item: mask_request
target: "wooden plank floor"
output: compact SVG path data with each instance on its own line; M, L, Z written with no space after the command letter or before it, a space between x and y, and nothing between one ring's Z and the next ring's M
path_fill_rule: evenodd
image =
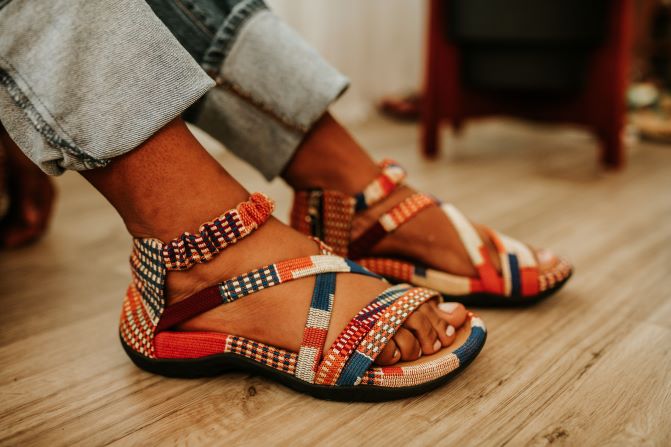
M260 378L238 373L207 380L169 380L137 370L126 358L117 339L116 328L121 298L129 278L127 263L129 239L118 216L76 173L58 179L60 194L55 220L48 236L37 245L0 256L0 445L310 445L314 444L361 445L671 445L671 148L639 143L632 152L628 169L620 173L602 173L595 163L594 141L581 132L496 121L470 127L441 160L428 164L416 154L417 128L377 121L355 130L377 156L391 155L407 166L415 185L455 202L471 217L539 246L551 246L574 261L578 272L560 295L527 310L479 310L489 328L489 339L481 355L467 371L445 387L418 398L380 404L349 404L325 402L306 397ZM214 152L250 189L268 191L279 200L278 216L286 217L291 194L279 181L268 185L250 169L214 147Z

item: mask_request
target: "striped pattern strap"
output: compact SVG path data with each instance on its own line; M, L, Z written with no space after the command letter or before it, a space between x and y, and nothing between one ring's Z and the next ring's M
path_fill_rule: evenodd
M393 232L402 225L415 217L418 213L427 208L439 204L438 200L428 195L421 193L417 193L408 197L396 205L390 210L382 215L375 223L350 243L349 247L348 256L354 259L357 259L365 255L379 242L388 234Z
M300 379L310 383L314 382L317 367L321 359L330 323L336 287L336 273L330 272L317 275L302 341L299 351L296 365L295 376Z
M440 298L440 293L426 289L413 287L406 284L401 284L390 288L374 300L356 316L340 334L318 368L315 383L328 385L347 386L358 385L367 370L409 316L422 304L432 298Z
M315 382L319 384L335 385L346 363L365 335L373 328L374 324L385 309L411 287L404 284L391 287L378 296L359 312L341 332L329 350L318 368Z
M492 293L499 294L503 293L501 281L500 277L491 260L486 246L480 237L478 232L468 219L454 206L448 203L444 203L441 207L449 219L456 231L470 258L473 265L477 271L485 291Z
M534 295L539 291L538 270L535 256L525 244L490 230L489 234L497 248L501 264L502 275L499 275L490 257L489 252L478 232L468 219L455 207L448 203L442 204L436 199L423 193L417 193L405 199L383 215L359 236L349 243L347 254L354 259L359 259L367 255L373 247L387 235L412 219L423 210L434 205L440 206L457 232L476 270L484 291L507 296ZM386 194L365 193L368 191L387 191L381 185L385 181L378 178L361 193L357 195L357 211L367 208L359 203L373 203L387 196L393 188ZM398 165L389 161L384 161L395 169ZM375 200L364 200L365 197L377 198Z
M274 202L262 193L253 193L248 201L240 203L237 207L226 212L217 218L202 225L199 229L197 235L186 232L163 246L162 255L167 270L187 270L197 263L204 263L210 260L219 252L250 234L267 220L273 212Z
M491 259L486 246L475 228L471 223L457 208L450 204L443 204L442 208L456 230L478 274L485 292L507 296L534 295L538 292L538 271L535 257L531 251L525 244L498 233L490 229L486 230L496 247L500 259L502 275L499 275Z
M169 306L164 310L157 327L158 331L165 330L225 303L229 303L263 289L301 278L332 272L353 273L376 277L380 277L350 260L331 255L315 255L307 257L296 258L267 265L225 281L217 285L209 287L183 300Z
M405 170L398 164L394 161L386 158L380 165L382 171L378 177L372 182L361 192L355 195L355 209L357 212L362 211L385 198L395 190L395 188L403 182L406 176Z
M491 229L487 229L488 235L495 244L500 260L502 274L503 290L504 295L509 296L531 296L536 295L539 291L538 268L535 256L527 245L509 237L501 234Z

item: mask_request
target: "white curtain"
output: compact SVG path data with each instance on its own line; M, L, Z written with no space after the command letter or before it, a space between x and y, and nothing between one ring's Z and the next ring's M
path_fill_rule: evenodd
M427 3L421 0L266 0L270 7L311 44L333 65L350 78L352 84L346 95L334 106L334 112L342 119L349 122L364 120L373 111L376 101L388 94L402 94L417 90L422 83L426 27Z

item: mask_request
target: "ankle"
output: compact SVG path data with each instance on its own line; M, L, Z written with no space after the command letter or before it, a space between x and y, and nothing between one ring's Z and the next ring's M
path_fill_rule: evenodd
M226 210L248 199L249 195L196 140L179 118L167 125L137 148L113 159L109 164L104 167L80 172L116 209L131 234L136 237L152 237L165 241L176 237L184 231L195 231L201 224L218 216Z
M318 121L297 150L282 176L293 189L298 190L315 188L336 190L352 195L358 193L374 179L380 172L380 168L366 153L363 149L345 129L328 113Z
M167 242L177 237L184 232L197 232L201 225L220 216L226 211L249 199L250 194L242 188L225 188L213 181L213 193L188 195L181 197L175 197L173 203L144 204L134 210L131 206L126 207L122 216L125 225L129 233L135 238L154 238Z
M268 221L248 236L233 245L228 246L208 262L197 264L188 270L172 271L168 274L166 279L167 299L169 304L179 301L201 290L265 265L283 260L318 254L319 249L316 243L271 217Z
M385 213L389 211L392 206L401 202L416 192L413 189L405 185L398 185L388 196L362 211L355 213L352 220L352 237L356 238L372 225Z

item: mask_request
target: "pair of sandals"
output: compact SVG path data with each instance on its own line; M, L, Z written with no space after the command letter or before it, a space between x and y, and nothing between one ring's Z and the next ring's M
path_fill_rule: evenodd
M540 272L534 255L526 245L493 231L488 231L499 253L502 274L498 273L478 232L456 208L423 194L415 194L390 209L356 239L351 239L351 224L356 214L383 200L403 181L405 174L401 167L390 161L384 161L380 176L358 195L350 196L337 191L315 190L297 192L291 216L292 226L315 239L320 245L321 254L270 264L207 288L175 304L166 306L165 281L168 271L190 269L194 264L207 262L263 225L273 211L273 201L259 193L210 222L203 224L197 234L186 233L167 243L152 238L134 239L131 260L132 281L125 296L120 323L120 335L123 347L135 364L148 371L171 377L198 377L216 375L231 369L244 370L269 377L298 391L323 399L347 401L381 401L402 398L424 393L441 385L465 368L479 354L486 340L486 329L481 319L469 312L465 324L458 329L453 344L431 355L389 366L373 365L375 360L410 315L426 301L448 299L470 304L508 306L533 303L559 290L572 274L570 265L561 259L550 271ZM316 276L303 339L298 352L292 352L232 334L175 330L176 326L202 313L272 286L308 276ZM478 273L476 278L464 277L432 269L407 260L369 256L370 249L386 236L429 207L440 207L455 227ZM324 347L332 313L337 273L350 273L387 279L392 285L376 297L351 320L328 349Z

